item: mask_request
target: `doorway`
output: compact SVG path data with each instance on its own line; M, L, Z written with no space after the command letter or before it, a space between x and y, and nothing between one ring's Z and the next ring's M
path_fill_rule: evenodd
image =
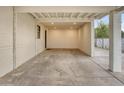
M45 30L45 48L47 48L47 30Z

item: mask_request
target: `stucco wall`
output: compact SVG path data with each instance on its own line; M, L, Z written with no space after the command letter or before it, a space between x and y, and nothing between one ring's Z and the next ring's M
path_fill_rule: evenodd
M79 30L79 35L78 33L79 37L79 43L78 41L79 45L79 49L83 51L85 53L90 56L92 56L92 48L91 50L92 44L92 36L91 38L92 33L91 30L92 32L91 23L85 23Z
M47 48L78 48L78 31L76 30L65 29L67 30L63 29L65 30L60 29L62 30L49 30L47 34Z
M16 67L17 67L28 60L34 56L35 56L36 50L36 34L35 21L31 15L23 13L18 13L17 16L17 20L16 35Z
M37 24L35 19L30 15L26 13L19 13L17 14L16 15L16 32L15 36L16 46L16 67L20 66L22 64L44 50L45 50L45 32L46 28L42 24L38 24L41 26L41 37L40 39L36 39L36 33L37 35L36 26ZM0 77L13 70L13 8L11 7L0 7L0 40Z
M0 76L2 76L13 69L13 11L12 7L0 7Z

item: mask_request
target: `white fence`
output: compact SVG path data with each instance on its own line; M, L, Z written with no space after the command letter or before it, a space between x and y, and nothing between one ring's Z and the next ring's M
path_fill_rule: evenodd
M109 49L109 39L108 38L104 39L98 38L99 39L95 39L95 46L98 47L106 49ZM124 53L124 37L122 40L122 50Z
M102 48L109 49L109 39L105 39L97 38L99 39L95 39L95 46L98 47Z

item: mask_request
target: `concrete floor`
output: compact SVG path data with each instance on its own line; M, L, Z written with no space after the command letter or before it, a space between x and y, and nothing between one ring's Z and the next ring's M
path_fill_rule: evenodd
M92 58L87 56L80 51L78 50L47 50L37 56L31 60L25 63L18 68L11 72L1 78L0 79L0 85L28 85L32 86L39 85L49 86L62 85L66 86L73 85L94 86L99 85L97 86L105 85L103 86L116 85L114 86L124 85L124 84L120 79L116 77L110 72L104 68L106 66L103 66L103 62L106 61L105 64L107 63L106 58L105 60L103 56L101 56L101 59L97 56ZM101 60L103 61L101 63L100 59Z
M109 66L109 50L102 49L100 48L95 48L95 55L92 59L95 63L105 70L107 70L108 72ZM122 53L122 72L120 73L115 73L109 72L112 76L113 74L113 77L117 78L120 82L124 83L124 53Z

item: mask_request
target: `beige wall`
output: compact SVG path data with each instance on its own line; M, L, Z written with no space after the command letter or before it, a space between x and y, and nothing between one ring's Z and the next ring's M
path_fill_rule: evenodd
M92 36L93 34L91 26L93 24L89 23L85 23L79 30L79 34L78 32L79 38L78 37L79 41L78 44L79 42L78 46L79 44L79 49L83 51L85 53L90 56L92 56L93 51L92 51L91 47L93 47L93 41L94 37Z
M35 56L36 52L36 47L35 49L36 45L36 38L35 33L36 35L35 21L31 15L27 14L20 13L18 14L17 15L17 20L16 35L16 67L17 67L28 60L34 56Z
M5 74L13 69L13 11L12 7L0 7L0 76L4 75Z
M19 13L17 14L16 15L16 35L15 33L16 41L16 67L20 66L22 64L44 50L45 50L45 31L46 29L44 25L40 24L39 24L41 27L41 39L36 39L36 33L37 35L36 26L37 24L35 19L30 15L26 13ZM0 40L0 77L13 70L13 37L13 8L11 7L0 7Z
M78 48L78 31L76 30L72 30L68 29L64 30L66 29L62 30L49 30L47 33L47 48Z

